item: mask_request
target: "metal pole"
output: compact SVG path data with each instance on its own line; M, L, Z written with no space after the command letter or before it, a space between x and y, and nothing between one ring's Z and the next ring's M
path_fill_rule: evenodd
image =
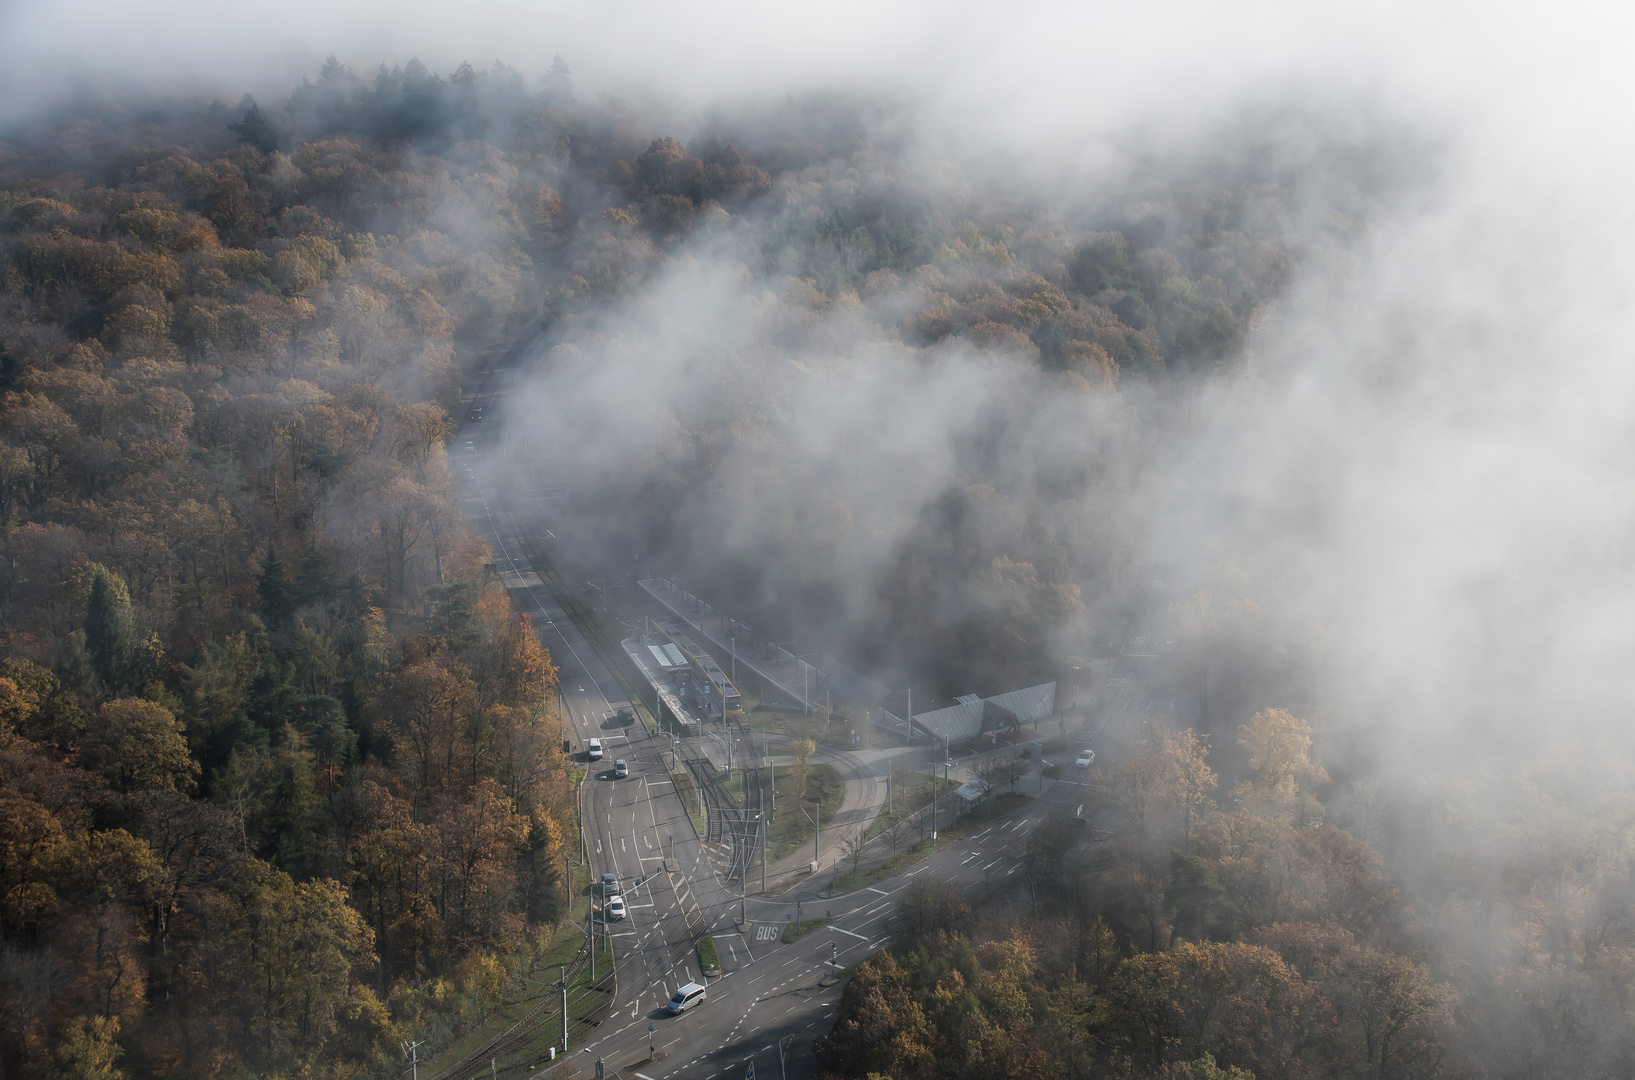
M589 953L590 975L593 984L596 978L595 969L596 936L594 918L594 912L587 911L587 929L589 941Z
M567 985L565 975L565 966L560 966L561 976L560 982L561 992L562 1028L562 1045L564 1054L566 1053L568 1041L568 1024Z
M760 822L761 828L761 891L763 895L766 891L766 830L767 820L766 815L762 813Z

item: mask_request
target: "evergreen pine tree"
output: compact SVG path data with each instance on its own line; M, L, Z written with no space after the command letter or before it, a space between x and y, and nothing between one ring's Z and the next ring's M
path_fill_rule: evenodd
M85 623L86 648L94 669L104 683L112 686L119 683L128 663L128 647L122 618L106 573L99 570L94 578L88 602Z
M364 614L370 605L367 587L360 575L354 573L349 577L346 588L348 601L352 608L352 617L358 617Z
M314 550L301 562L300 575L299 603L303 605L324 603L335 597L338 587L328 555L320 550Z
M286 623L293 613L296 605L294 590L274 547L270 544L257 583L263 617L268 627L276 627Z
M241 120L227 123L227 128L237 134L242 142L250 144L264 153L270 153L276 149L278 139L277 134L271 123L262 113L251 95L245 95L240 106L243 111Z

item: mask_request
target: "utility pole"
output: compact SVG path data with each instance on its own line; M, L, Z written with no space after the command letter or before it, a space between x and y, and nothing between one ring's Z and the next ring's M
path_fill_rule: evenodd
M594 912L587 911L587 931L589 942L589 953L590 975L591 980L594 984L596 978L595 971L596 936L594 918Z
M764 896L766 890L766 840L767 818L763 812L760 816L761 850L761 891Z
M418 1060L417 1055L418 1047L424 1043L418 1040L413 1042L405 1041L401 1044L404 1054L411 1058L412 1080L418 1080Z
M886 784L888 792L888 816L894 815L892 797L892 775L893 769L889 758L887 764L887 771Z
M565 966L560 966L561 975L559 982L561 997L562 1031L562 1045L564 1054L566 1054L568 1039L568 1023L567 990L568 986L565 975Z
M935 767L933 767L933 798L931 804L932 828L932 838L934 847L937 840L938 803L939 791L935 774ZM933 750L936 743L933 738Z

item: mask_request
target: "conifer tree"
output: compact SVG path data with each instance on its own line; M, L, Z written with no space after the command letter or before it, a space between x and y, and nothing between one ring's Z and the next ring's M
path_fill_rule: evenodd
M304 604L321 604L333 598L339 589L329 556L321 550L314 550L302 562L300 570L299 603Z
M263 617L270 629L281 626L293 615L296 600L293 587L277 554L275 546L269 545L257 583Z
M118 683L127 666L129 650L123 623L114 592L106 572L99 570L94 578L88 602L85 623L86 648L94 669L103 682L111 686Z

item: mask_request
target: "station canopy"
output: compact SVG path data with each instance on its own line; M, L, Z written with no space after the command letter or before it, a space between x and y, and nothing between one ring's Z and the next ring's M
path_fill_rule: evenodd
M984 732L997 731L1047 718L1054 713L1057 683L1050 682L984 699L973 695L964 695L954 705L914 716L913 723L948 745L968 743Z

